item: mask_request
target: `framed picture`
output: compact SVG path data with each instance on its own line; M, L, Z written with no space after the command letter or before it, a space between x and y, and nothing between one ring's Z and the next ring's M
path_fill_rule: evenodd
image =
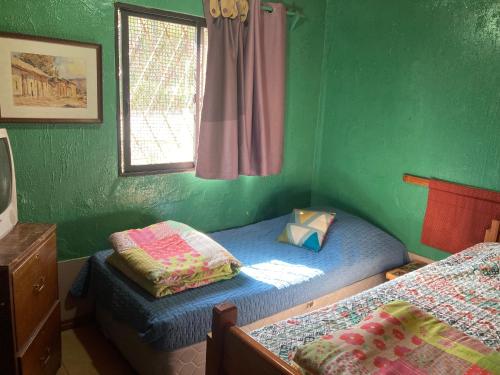
M0 102L0 122L62 122L95 123L102 122L102 86L101 45L11 33L0 32Z

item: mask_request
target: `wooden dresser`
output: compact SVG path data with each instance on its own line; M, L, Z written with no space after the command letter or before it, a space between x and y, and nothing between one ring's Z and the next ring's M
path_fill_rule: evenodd
M60 367L61 357L60 310L59 306L56 251L56 225L23 223L17 225L9 234L0 240L0 374L21 374L26 375L55 374Z

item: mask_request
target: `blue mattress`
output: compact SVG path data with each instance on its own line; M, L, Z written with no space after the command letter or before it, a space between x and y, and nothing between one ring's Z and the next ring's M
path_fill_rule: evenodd
M322 251L316 253L297 247L277 242L276 239L291 216L287 215L240 228L213 233L212 237L226 248L244 264L241 273L235 278L159 299L155 299L106 263L105 259L112 251L102 251L92 256L73 287L73 294L81 295L86 284L101 306L111 311L115 319L126 322L137 330L142 340L157 349L170 351L202 341L210 330L212 308L216 304L229 301L237 305L239 311L238 324L245 325L335 291L353 283L407 262L408 256L404 245L394 238L360 218L337 210L337 216L327 236Z

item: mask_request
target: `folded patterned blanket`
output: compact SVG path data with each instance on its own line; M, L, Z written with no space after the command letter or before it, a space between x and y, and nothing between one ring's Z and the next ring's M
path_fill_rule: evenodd
M395 301L381 307L357 325L349 329L337 331L299 348L295 354L294 360L305 374L319 374L323 375L340 374L411 374L417 375L430 374L500 374L500 353L486 346L479 341L438 320L408 303L401 301Z
M209 237L184 224L173 221L166 221L141 229L136 229L115 233L109 237L115 251L107 260L112 265L156 297L177 293L187 289L194 288L234 277L239 271L242 264L224 248Z

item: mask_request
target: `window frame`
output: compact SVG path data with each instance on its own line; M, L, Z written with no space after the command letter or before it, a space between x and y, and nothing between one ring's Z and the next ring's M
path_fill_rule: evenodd
M197 50L196 89L195 139L198 131L200 108L200 80L202 76L201 71L201 45L203 28L206 28L206 19L202 17L143 7L117 2L115 6L115 70L117 97L117 130L118 152L118 168L120 176L147 175L186 172L194 170L195 162L167 163L159 164L131 165L130 97L129 45L128 17L133 16L174 23L196 27Z

